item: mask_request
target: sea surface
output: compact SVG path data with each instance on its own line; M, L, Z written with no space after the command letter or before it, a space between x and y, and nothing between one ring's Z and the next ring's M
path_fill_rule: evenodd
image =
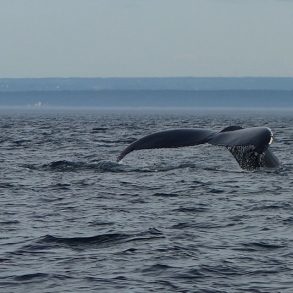
M293 292L293 159L292 153L293 131L293 111L237 110L212 109L208 110L141 109L59 110L2 110L0 117L0 293L20 292L214 292ZM116 163L116 157L129 143L147 134L166 129L197 127L219 130L229 125L252 126L267 126L273 130L276 138L271 148L282 163L278 170L242 171L231 154L224 148L207 145L177 149L145 150L131 153L120 163Z

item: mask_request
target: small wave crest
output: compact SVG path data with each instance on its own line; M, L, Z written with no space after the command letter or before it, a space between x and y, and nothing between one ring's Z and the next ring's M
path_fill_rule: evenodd
M18 254L35 252L41 250L46 250L52 248L64 248L81 249L85 249L90 247L95 248L103 248L128 242L145 241L153 240L164 237L161 231L154 228L152 228L144 232L138 233L109 233L97 235L86 237L62 237L50 235L46 235L41 237L36 240L32 241L16 251L17 255Z
M49 235L47 235L38 240L38 243L43 244L56 244L74 246L90 245L94 244L101 245L108 243L116 243L124 240L128 238L129 236L130 235L119 233L114 233L110 234L103 234L94 236L86 237L60 237Z
M244 243L242 245L242 248L237 248L237 250L255 251L266 250L271 250L280 249L286 247L287 245L286 243L279 241L258 241L254 242Z
M52 278L55 279L63 280L71 277L68 277L70 276L58 274L54 274L35 272L37 273L30 273L14 276L14 278L12 278L16 281L23 282L30 282L39 280L41 283L43 280L47 280Z
M92 162L88 162L61 160L60 160L40 165L24 165L24 167L29 169L41 171L65 172L75 172L83 170L92 170L96 172L124 172L135 171L135 170L126 165L122 165L118 163L110 161L103 160L91 163Z

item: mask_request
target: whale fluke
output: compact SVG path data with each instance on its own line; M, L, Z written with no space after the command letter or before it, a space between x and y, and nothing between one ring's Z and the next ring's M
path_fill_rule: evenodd
M229 126L220 131L214 131L200 128L190 129L176 129L163 131L148 135L135 141L123 150L118 157L117 161L121 160L129 153L136 150L164 148L174 148L198 145L208 143L213 145L226 147L233 155L242 169L251 170L261 167L275 168L280 165L278 160L269 148L273 138L272 131L266 127L261 127L243 128L239 126Z

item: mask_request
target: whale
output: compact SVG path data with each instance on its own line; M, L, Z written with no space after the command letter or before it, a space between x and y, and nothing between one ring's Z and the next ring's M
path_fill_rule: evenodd
M226 147L234 157L241 168L245 170L254 170L260 168L275 168L279 167L280 163L278 159L273 153L270 147L273 141L273 133L271 129L267 127L257 127L243 128L240 126L228 126L221 130L217 131L201 128L194 128L170 129L150 134L143 137L135 141L129 145L121 152L117 158L117 162L121 161L123 158L131 152L138 150L148 149L171 148L189 147L204 144Z

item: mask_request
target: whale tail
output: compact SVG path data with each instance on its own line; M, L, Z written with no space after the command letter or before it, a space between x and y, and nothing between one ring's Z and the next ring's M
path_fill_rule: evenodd
M118 157L117 161L121 160L129 153L136 150L163 148L174 148L192 146L207 143L218 146L225 146L232 154L242 169L251 170L261 167L276 167L280 164L278 160L269 148L269 145L272 141L272 131L266 127L261 127L243 128L239 126L229 126L219 132L198 128L200 129L180 129L168 130L148 135L135 141L123 150Z
M216 132L210 130L202 129L176 129L172 130L168 130L155 133L148 135L137 140L132 143L121 152L117 159L118 163L121 160L129 153L136 150L148 149L169 148L177 148L181 147L192 146L207 143L210 139Z

